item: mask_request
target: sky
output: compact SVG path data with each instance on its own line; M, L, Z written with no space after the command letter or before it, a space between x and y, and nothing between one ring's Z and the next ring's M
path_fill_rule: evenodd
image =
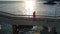
M24 0L0 0L1 1L26 1Z
M0 0L1 1L24 1L22 0Z
M0 0L1 1L26 1L24 0ZM36 1L40 1L42 0L38 0Z
M26 1L24 0L0 0L1 1ZM50 0L36 0L39 1L52 1ZM60 1L60 0L52 0L55 1Z
M1 1L26 1L24 0L0 0ZM36 0L39 1L41 0Z

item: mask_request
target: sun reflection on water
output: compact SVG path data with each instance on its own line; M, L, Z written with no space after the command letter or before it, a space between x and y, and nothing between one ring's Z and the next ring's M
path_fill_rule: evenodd
M25 10L25 15L32 15L33 11L34 13L35 5L35 1L33 0L25 0L25 8L26 12Z

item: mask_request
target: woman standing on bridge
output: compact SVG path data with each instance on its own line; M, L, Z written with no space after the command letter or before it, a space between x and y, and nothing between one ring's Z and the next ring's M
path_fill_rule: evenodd
M34 10L33 15L33 21L35 21L36 14Z

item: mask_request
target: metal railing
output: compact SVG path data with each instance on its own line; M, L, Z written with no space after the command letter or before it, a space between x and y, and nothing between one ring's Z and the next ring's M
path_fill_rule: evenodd
M3 15L13 17L33 17L33 15L17 15L5 12L1 11L0 10L0 15ZM36 18L56 18L60 19L60 16L54 17L56 16L52 16L44 15L36 15Z

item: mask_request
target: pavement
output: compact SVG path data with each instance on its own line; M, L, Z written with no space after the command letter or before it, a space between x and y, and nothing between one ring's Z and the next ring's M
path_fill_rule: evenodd
M60 23L59 24L60 20L60 19L56 19L48 18L35 18L35 20L32 19L34 18L24 17L12 17L8 16L0 15L0 24L3 23L13 24L24 25L39 25L50 26L55 27L53 26L58 26Z
M24 15L16 15L4 12L0 11L0 24L5 23L12 24L25 25L40 25L49 26L53 26L51 27L55 26L59 26L60 24L60 17L49 16L37 15L33 20L32 15L26 15L28 16ZM31 17L30 18L30 16L31 16ZM40 17L39 18L39 16L40 16Z

